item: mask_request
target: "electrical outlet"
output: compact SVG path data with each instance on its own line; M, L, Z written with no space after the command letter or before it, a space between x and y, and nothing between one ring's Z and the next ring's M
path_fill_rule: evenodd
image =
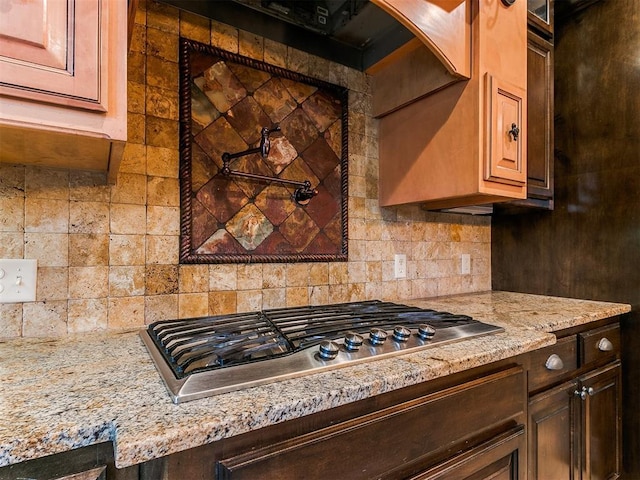
M395 278L406 278L407 274L407 263L405 254L395 254L394 260L395 274Z
M460 261L460 273L463 275L470 274L471 272L471 261L470 254L461 254Z
M37 260L11 259L0 259L0 303L34 302L36 297Z

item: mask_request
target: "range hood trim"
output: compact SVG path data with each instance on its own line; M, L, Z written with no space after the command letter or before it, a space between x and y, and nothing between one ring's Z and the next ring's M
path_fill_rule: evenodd
M471 79L471 25L472 21L470 0L405 0L393 3L389 0L371 0L371 2L392 16L414 34L442 63L449 73L462 79Z

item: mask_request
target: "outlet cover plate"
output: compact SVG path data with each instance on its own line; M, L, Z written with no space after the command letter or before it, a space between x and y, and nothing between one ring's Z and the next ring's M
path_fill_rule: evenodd
M37 260L33 259L0 259L0 303L8 303L31 302L35 301L36 295Z
M394 261L394 268L395 278L406 278L407 274L407 262L405 254L395 254Z

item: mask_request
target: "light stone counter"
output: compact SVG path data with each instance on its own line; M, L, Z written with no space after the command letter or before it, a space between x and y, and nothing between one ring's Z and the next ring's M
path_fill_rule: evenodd
M520 354L555 343L555 336L549 332L629 312L629 305L500 292L489 292L403 302L429 308L470 315L479 320L505 327L505 332L399 356L176 405L172 403L137 333L97 333L51 340L27 339L0 342L0 466L105 441L114 441L116 466L124 467L249 431Z

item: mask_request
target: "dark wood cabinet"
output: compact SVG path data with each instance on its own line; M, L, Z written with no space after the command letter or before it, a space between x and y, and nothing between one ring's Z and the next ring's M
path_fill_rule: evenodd
M116 469L114 463L113 448L111 443L107 442L88 446L7 466L0 468L0 480L17 480L21 479L38 480L138 480L138 466L122 469Z
M528 34L528 91L528 124L529 132L527 144L528 172L527 178L528 186L528 201L534 206L553 208L554 185L553 178L554 165L553 138L554 127L553 122L553 103L554 99L553 86L553 44L530 30Z
M616 323L570 335L560 340L557 345L543 349L544 355L533 353L530 358L532 364L529 370L529 390L533 393L529 400L528 465L529 480L558 478L576 480L617 479L621 474L621 367L619 359L619 324ZM537 375L534 368L544 362L555 367L545 374L539 367ZM548 360L551 355L558 355L562 363L552 365ZM543 377L547 379L548 388L544 389ZM567 358L571 359L567 366Z
M351 479L387 479L416 478L425 479L458 478L458 472L469 478L501 478L524 479L524 441L525 382L523 369L515 367L413 399L261 448L226 456L216 461L217 478L227 480L251 480L264 477L283 479L320 479L338 476Z

